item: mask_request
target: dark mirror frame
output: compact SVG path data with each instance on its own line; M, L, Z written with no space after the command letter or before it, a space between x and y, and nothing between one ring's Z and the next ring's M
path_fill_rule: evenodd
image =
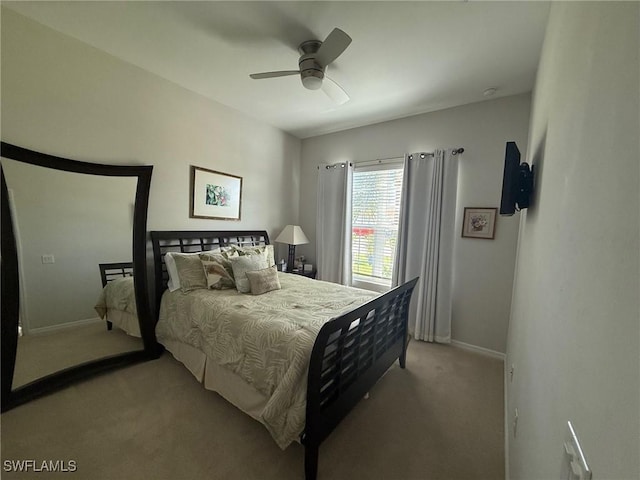
M121 177L137 177L133 224L133 247L134 283L137 312L144 349L100 358L58 371L14 389L12 385L17 351L19 315L19 282L17 250L8 198L8 191L4 173L0 166L1 180L1 245L0 284L1 384L1 408L2 412L80 380L111 369L158 357L161 351L155 337L155 328L150 307L147 275L146 236L147 209L153 165L109 165L72 160L45 154L1 142L1 157L52 169L93 175Z

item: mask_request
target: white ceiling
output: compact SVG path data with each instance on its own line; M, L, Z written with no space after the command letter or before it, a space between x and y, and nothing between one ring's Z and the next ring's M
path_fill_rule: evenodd
M548 2L313 2L301 1L279 2L30 2L2 2L13 10L200 94L303 138L406 116L484 100L483 91L489 87L498 87L495 97L531 91L533 85L549 7ZM353 43L326 72L351 95L351 101L338 107L322 92L303 89L298 76L261 80L250 80L249 73L277 70L297 70L297 44L310 39L324 39L335 26L352 36Z

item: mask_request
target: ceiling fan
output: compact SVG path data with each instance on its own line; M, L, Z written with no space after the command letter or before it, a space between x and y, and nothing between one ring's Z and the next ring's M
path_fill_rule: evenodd
M317 40L309 40L300 44L298 48L301 55L299 59L299 70L278 71L250 74L251 79L262 79L294 75L300 74L303 86L310 90L322 89L327 95L338 104L346 103L350 98L339 85L325 74L326 67L344 52L352 40L346 33L338 28L334 28L332 32L328 35L324 42Z

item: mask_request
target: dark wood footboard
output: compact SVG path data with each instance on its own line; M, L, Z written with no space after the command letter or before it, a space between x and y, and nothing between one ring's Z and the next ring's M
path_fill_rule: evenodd
M321 443L398 358L401 367L405 369L409 302L418 277L325 324L320 331L313 348L310 361L307 392L306 423L301 439L305 449L305 480L315 480L317 476L318 452Z

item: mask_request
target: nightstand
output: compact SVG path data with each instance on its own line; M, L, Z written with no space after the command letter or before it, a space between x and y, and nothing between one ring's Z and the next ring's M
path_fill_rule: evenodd
M312 271L306 271L301 270L289 272L290 273L303 276L314 279L316 278L317 271L318 270L314 268Z

